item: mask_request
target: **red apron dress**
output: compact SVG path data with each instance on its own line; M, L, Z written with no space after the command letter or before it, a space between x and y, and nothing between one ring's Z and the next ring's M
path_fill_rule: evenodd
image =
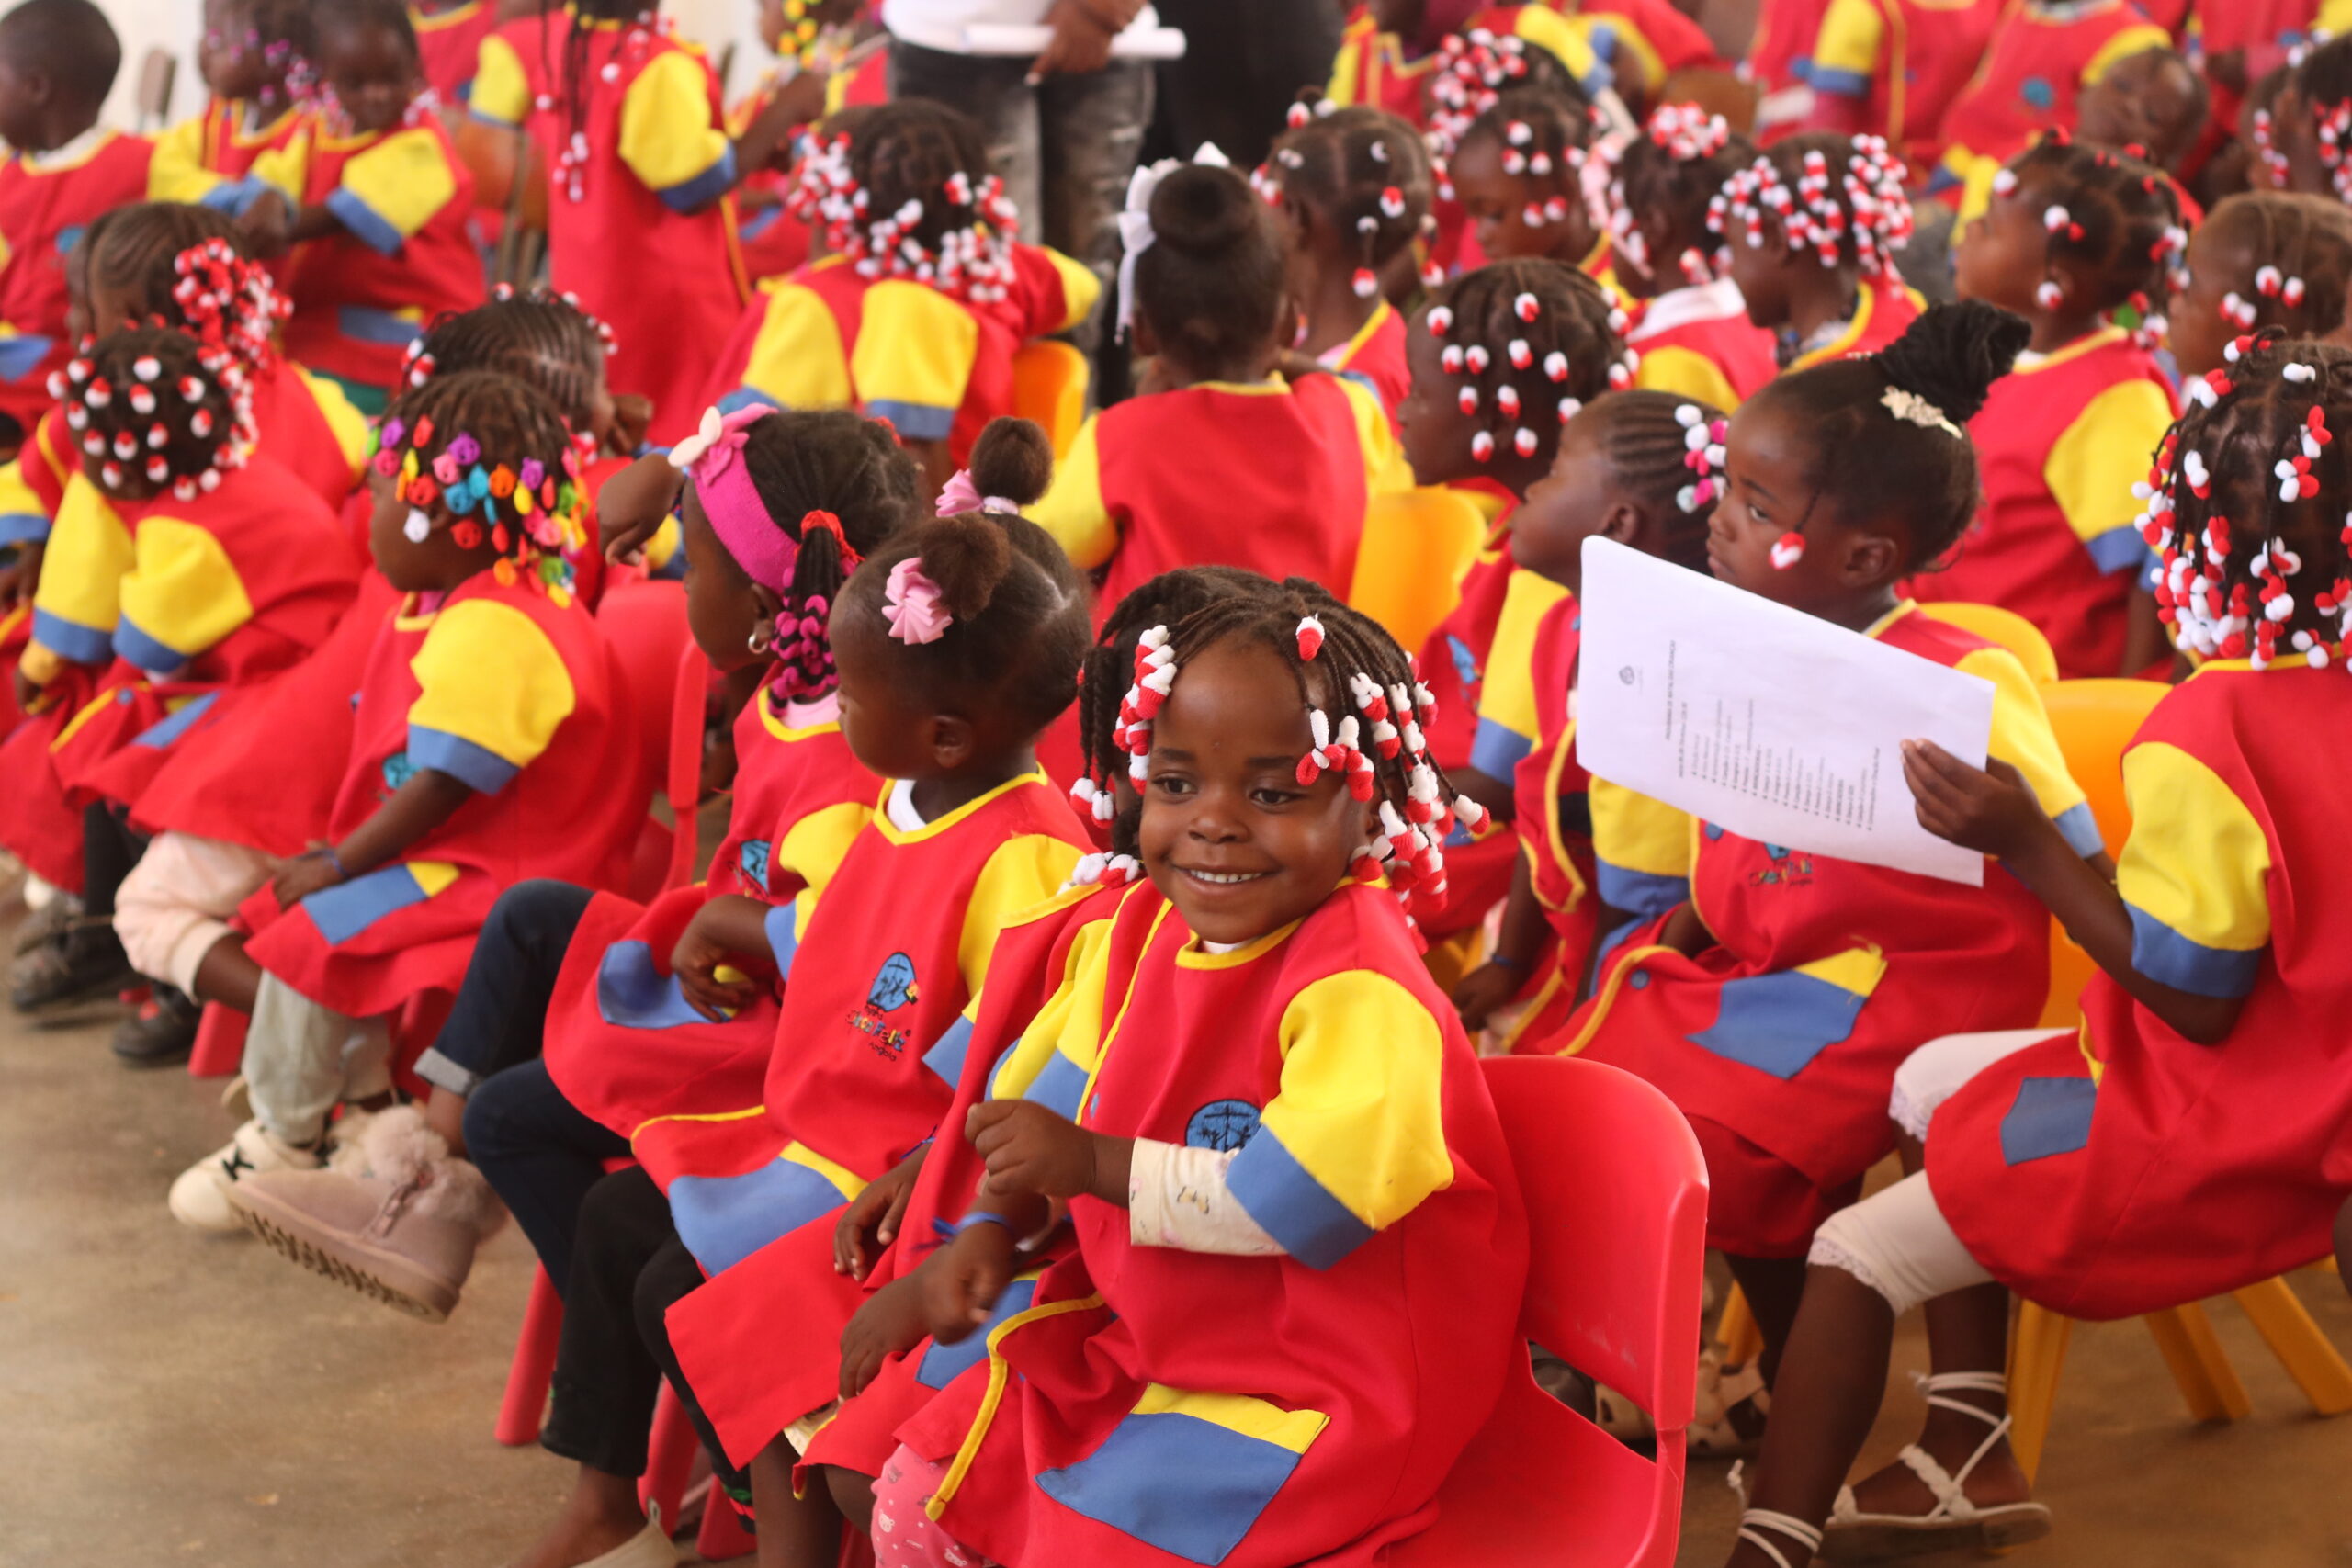
M1810 108L1812 91L1805 79L1828 0L1761 0L1755 33L1740 73L1755 84L1760 95L1754 134L1764 146L1796 130Z
M482 42L498 26L499 6L495 0L459 0L458 4L430 10L412 3L408 8L425 81L443 106L463 106L469 96Z
M2033 894L2002 868L1988 863L1981 888L1765 844L1703 823L1693 828L1689 898L1718 944L1691 958L1657 942L1665 915L1632 933L1604 959L1600 986L1550 1047L1630 1070L1662 1089L1691 1121L1711 1165L1710 1244L1738 1257L1802 1256L1816 1224L1849 1199L1863 1172L1894 1145L1887 1109L1894 1071L1917 1046L1946 1033L2029 1026L2041 1010L2048 983L2048 915ZM1994 678L1998 687L1992 753L2017 763L2078 849L2097 848L2096 824L2064 769L2031 685L2012 657L1906 604L1873 631L1881 641L1943 665ZM1640 908L1607 885L1616 848L1603 832L1596 843L1607 903Z
M1881 276L1859 279L1854 313L1830 339L1818 346L1800 351L1786 368L1792 372L1840 358L1876 354L1899 338L1921 311L1920 299L1892 272Z
M38 167L18 152L0 163L0 412L14 418L28 432L51 404L47 380L70 356L66 331L69 302L63 263L89 222L116 207L179 193L151 190L155 145L143 137L105 131L78 160L62 166Z
M1835 4L1826 7L1806 74L1816 97L1808 119L1811 127L1881 135L1917 168L1930 167L1943 149L1942 122L1949 107L1977 70L2009 0L1863 0L1875 14L1879 43L1867 69L1843 56L1832 29L1838 19Z
M769 904L775 919L792 920L797 898L818 898L868 818L878 783L857 761L831 719L793 728L773 686L762 688L733 727L737 759L728 831L701 886L670 889L647 907L607 892L595 895L574 932L548 1012L543 1059L557 1088L575 1108L627 1138L651 1117L691 1113L699 1107L729 1112L758 1101L779 1016L773 996L716 1024L688 1005L668 966L678 938L706 901L736 894Z
M1506 1051L1546 1041L1571 1017L1599 931L1588 775L1576 759L1572 695L1580 645L1580 607L1572 595L1547 610L1536 636L1533 661L1539 734L1536 745L1514 770L1516 845L1529 866L1532 890L1555 939L1523 990L1527 1004L1503 1041Z
M632 1151L668 1196L680 1236L707 1274L716 1274L789 1233L820 1223L934 1132L957 1081L989 947L1008 919L1053 894L1076 863L1085 836L1061 794L1038 773L1012 781L919 829L894 826L884 804L850 846L822 897L771 916L769 935L785 992L761 1103L654 1119L633 1130ZM834 1333L856 1306L854 1286L844 1292Z
M2102 973L2086 988L2081 1039L2063 1036L1992 1064L1938 1109L1927 1144L1928 1180L1939 1207L1973 1255L2019 1294L2074 1318L2132 1317L2252 1284L2324 1257L2335 1217L2352 1192L2352 1043L2345 1030L2352 982L2344 956L2352 910L2335 869L2343 836L2339 771L2314 764L2311 739L2352 723L2352 692L2341 671L2281 665L2257 674L2243 660L2218 660L2167 694L2142 726L2123 763L2134 829L2119 860L2119 885L2134 923L2133 967L2154 980L2201 995L2244 997L2244 1010L2224 1043L2202 1046L2175 1032Z
M1349 342L1321 355L1320 361L1333 370L1361 381L1377 395L1393 425L1396 409L1410 390L1410 374L1407 360L1405 317L1383 299L1364 325Z
M626 705L626 681L593 618L571 595L482 571L426 611L412 596L382 625L363 677L346 769L329 827L337 842L371 817L417 767L432 767L465 782L476 794L399 860L319 892L283 911L266 886L243 903L239 917L254 934L246 950L266 970L313 1002L354 1017L390 1013L419 993L457 991L483 919L506 886L534 876L599 887L619 885L646 802L644 790L616 785L609 761L619 738L638 734Z
M2144 34L2144 47L2159 47L2168 41L2131 0L2103 0L2092 6L2068 5L2063 16L2051 16L2034 3L2017 6L2004 17L1975 74L1951 105L1941 126L1948 150L2006 163L2048 129L2071 132L2078 119L2078 101L2084 78L2098 57L2126 33Z
M1528 1244L1517 1184L1476 1059L1448 1002L1419 965L1412 933L1385 889L1349 884L1304 919L1227 954L1197 952L1182 924L1141 898L1123 906L1117 924L1158 923L1133 970L1090 964L1078 978L1120 998L1107 1032L1081 1007L1057 1038L999 1072L1000 1093L1042 1055L1023 1092L1106 1134L1238 1152L1226 1171L1228 1191L1285 1253L1233 1257L1136 1245L1125 1210L1080 1199L1069 1213L1078 1253L1047 1268L1019 1311L956 1348L973 1362L899 1432L920 1458L953 1461L927 1509L958 1542L1003 1563L1211 1563L1256 1568L1318 1561L1366 1563L1430 1522L1436 1490L1490 1410L1513 1357ZM1316 1083L1362 1086L1343 1105Z
M1726 279L1708 285L1674 289L1652 299L1626 340L1641 357L1634 379L1635 387L1687 396L1729 412L1780 374L1773 333L1750 322L1736 286Z

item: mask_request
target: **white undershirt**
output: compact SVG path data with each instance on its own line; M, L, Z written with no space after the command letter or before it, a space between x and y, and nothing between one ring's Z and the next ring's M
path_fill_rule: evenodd
M893 782L886 804L886 812L891 826L902 831L918 830L927 826L927 821L912 805L912 795L915 787L914 781L898 780Z

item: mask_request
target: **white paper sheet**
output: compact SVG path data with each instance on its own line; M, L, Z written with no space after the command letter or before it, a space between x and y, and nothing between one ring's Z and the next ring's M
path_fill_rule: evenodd
M1043 25L973 24L964 28L965 51L974 56L1030 57L1042 52L1052 38L1051 28ZM1109 53L1116 59L1161 61L1182 58L1186 51L1187 36L1179 29L1164 27L1131 27L1114 38Z
M1926 739L1978 767L1985 761L1994 703L1993 684L1598 536L1584 543L1577 756L1588 772L1749 838L1793 849L1982 886L1984 857L1934 837L1919 826L1902 771L1901 741Z

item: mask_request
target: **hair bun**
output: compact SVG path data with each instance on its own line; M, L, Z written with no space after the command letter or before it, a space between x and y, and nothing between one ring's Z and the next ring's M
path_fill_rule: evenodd
M969 513L924 522L917 526L912 536L913 554L921 559L922 571L940 590L942 602L956 620L969 622L987 609L1013 566L1013 550L1002 525L986 513Z
M1181 252L1214 255L1243 242L1254 225L1265 220L1264 206L1241 175L1228 167L1193 164L1171 171L1157 186L1148 204L1155 244L1167 244Z
M1979 301L1963 300L1954 304L1933 305L1910 324L1902 336L1874 357L1880 369L1893 386L1926 400L1955 423L1964 425L1982 409L1994 382L2007 374L2032 334L2029 324L2016 314Z
M1025 419L1005 416L993 419L983 430L971 449L968 470L973 486L984 496L1000 497L1025 509L1042 498L1051 482L1055 457L1049 438L1039 425Z

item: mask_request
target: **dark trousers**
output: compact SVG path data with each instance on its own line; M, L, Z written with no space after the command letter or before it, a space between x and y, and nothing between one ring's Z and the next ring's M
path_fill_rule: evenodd
M1329 0L1155 0L1162 22L1185 32L1189 45L1184 58L1158 65L1159 155L1190 158L1204 142L1214 143L1241 169L1263 163L1300 89L1325 85L1340 43L1341 8Z

